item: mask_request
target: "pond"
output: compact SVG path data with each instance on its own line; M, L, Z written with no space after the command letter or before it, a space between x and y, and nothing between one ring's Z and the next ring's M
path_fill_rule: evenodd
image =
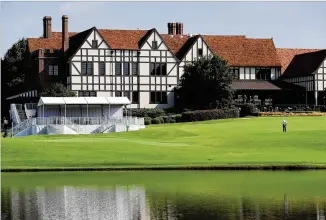
M217 219L229 220L237 219L245 220L249 219L262 220L284 219L289 220L296 219L310 219L325 220L326 210L326 171L208 171L121 171L119 172L50 172L28 173L2 173L1 208L2 219L36 220L41 219L62 219L81 220L86 219L143 220L200 220Z

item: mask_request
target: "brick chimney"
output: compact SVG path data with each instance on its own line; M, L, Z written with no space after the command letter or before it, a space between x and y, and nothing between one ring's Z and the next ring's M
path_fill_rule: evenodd
M177 33L176 34L177 26L175 22L173 22L172 25L173 34L176 35Z
M182 23L178 23L180 24L179 29L180 35L183 35L184 33L183 34L184 24Z
M172 24L170 21L168 24L168 34L170 35L174 35L173 31Z
M49 16L44 16L43 21L43 37L46 38L52 38L52 18Z
M62 18L62 48L65 53L68 50L69 46L69 42L68 25L68 17L67 15L63 15Z
M168 25L168 34L171 35L183 35L183 23L178 22L174 23L176 22L169 22Z

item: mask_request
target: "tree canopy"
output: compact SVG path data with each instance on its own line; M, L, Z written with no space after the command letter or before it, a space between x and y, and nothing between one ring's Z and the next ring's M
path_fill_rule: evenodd
M66 86L60 83L53 83L48 87L43 89L43 90L40 94L41 97L75 97L76 95L76 93L68 89L67 88Z
M1 60L1 69L2 75L1 80L4 94L12 95L12 93L16 93L21 91L24 87L24 78L26 70L27 69L25 65L26 51L27 39L23 38L18 41L12 45L12 47L8 50L4 56L3 60Z
M180 80L180 85L177 90L178 98L178 106L182 108L193 109L206 109L214 107L230 107L233 102L233 92L231 85L235 77L228 66L226 61L217 56L211 56L202 58L184 67L184 73Z
M3 116L8 116L8 112L9 106L10 101L6 100L7 97L17 94L24 91L26 86L24 80L27 69L26 62L25 63L27 45L27 41L24 37L12 45L1 60L1 94L2 92L1 109Z

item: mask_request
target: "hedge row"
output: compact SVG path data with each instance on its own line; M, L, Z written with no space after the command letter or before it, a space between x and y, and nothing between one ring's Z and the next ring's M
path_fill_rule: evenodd
M261 116L326 116L326 113L324 112L259 112L258 115Z
M138 117L143 118L149 117L150 118L155 118L160 117L165 115L165 111L162 109L128 109L127 112L128 116ZM124 110L124 116L126 116L126 112Z
M221 109L205 110L189 111L178 115L166 116L157 117L155 118L145 117L145 125L156 124L172 123L187 122L202 121L219 119L234 118L240 117L239 116L239 111L236 107L235 109Z
M239 109L235 108L233 109L222 109L202 110L192 111L186 112L181 114L181 121L186 122L198 121L202 121L218 119L235 118L239 117Z
M145 125L156 124L173 123L181 122L181 115L173 115L169 116L165 116L153 118L147 117L145 119Z

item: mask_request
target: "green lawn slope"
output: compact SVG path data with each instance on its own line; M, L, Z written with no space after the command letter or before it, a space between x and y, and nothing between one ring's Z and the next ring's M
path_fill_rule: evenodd
M174 167L262 167L273 166L280 167L289 166L326 167L326 117L288 117L288 132L283 134L281 126L282 117L260 117L248 119L231 119L192 123L152 125L140 131L121 133L91 135L35 136L1 139L2 145L2 170L43 168L47 169L62 168L112 168L159 167L163 168Z

